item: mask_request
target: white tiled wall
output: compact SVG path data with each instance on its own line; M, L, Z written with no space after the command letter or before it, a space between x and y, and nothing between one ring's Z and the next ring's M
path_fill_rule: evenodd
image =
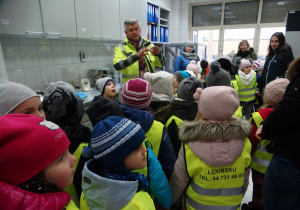
M43 39L21 38L0 38L0 43L2 47L2 51L0 52L0 73L4 72L1 63L1 53L3 51L4 65L6 67L8 80L14 82L22 83L36 90L44 89L50 82L53 82L67 78L67 82L72 82L78 78L80 73L83 79L89 77L88 72L91 69L110 68L113 75L114 70L112 62L114 52L114 48L120 41L115 41L107 42L86 40L66 39ZM86 62L81 62L79 54L82 50L86 52ZM91 82L93 85L93 78L89 78ZM62 73L66 72L66 77ZM5 77L1 75L0 78Z
M1 43L0 44L0 81L6 81L8 80L7 75L7 73L4 60L2 52Z

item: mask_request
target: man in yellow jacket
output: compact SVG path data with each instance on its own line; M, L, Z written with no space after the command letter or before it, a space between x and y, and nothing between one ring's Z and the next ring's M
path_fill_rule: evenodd
M121 71L122 75L122 83L135 78L140 77L144 78L144 74L147 72L154 72L156 66L161 67L165 65L165 57L161 53L158 47L154 45L147 40L141 37L141 29L137 20L135 19L127 19L124 23L126 37L125 40L120 43L115 47L113 63L116 70Z

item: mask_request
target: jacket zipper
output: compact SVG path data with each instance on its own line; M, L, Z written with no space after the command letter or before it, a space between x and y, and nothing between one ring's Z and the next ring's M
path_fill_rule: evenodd
M269 62L267 75L266 76L266 86L268 84L267 81L268 74L269 72L269 68L271 63L274 59L276 55L276 53L270 62Z

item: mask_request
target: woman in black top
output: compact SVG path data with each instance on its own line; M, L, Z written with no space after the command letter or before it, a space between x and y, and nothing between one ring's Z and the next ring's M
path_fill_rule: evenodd
M285 42L285 38L282 32L276 32L271 36L270 43L268 49L268 53L266 61L264 65L264 69L258 88L261 94L263 90L267 84L277 78L284 78L289 65L294 59L294 58L291 47L287 44Z
M264 181L263 193L264 197L264 210L300 209L300 129L300 57L297 57L290 65L287 73L287 77L290 81L282 100L270 114L256 132L256 137L259 139L267 139L272 141L266 148L269 153L274 153L267 170Z

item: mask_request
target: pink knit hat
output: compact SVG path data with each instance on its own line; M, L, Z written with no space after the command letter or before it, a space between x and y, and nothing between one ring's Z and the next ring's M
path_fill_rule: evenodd
M227 86L213 86L205 88L203 91L201 88L197 88L196 93L195 91L194 97L198 102L198 110L201 114L206 120L221 121L229 120L233 115L239 106L240 105L238 95L236 91L232 88Z
M125 82L122 88L120 98L120 103L126 106L128 106L139 109L147 109L149 106L151 102L152 91L150 83L144 79L136 78Z
M49 121L47 121L32 115L18 114L10 114L0 117L0 122L1 126L0 133L0 181L17 186L27 181L35 176L66 151L70 143L64 131L57 125Z
M239 69L242 70L245 68L250 66L251 67L252 66L249 60L243 59L242 58L240 65L239 64Z
M256 59L258 60L253 61L253 67L254 65L256 69L254 70L258 70L259 69L261 64L260 59Z
M264 96L266 99L268 104L269 104L273 107L275 107L282 99L286 89L290 81L287 79L283 78L279 78L279 79L274 80L266 85L264 93L266 95Z

